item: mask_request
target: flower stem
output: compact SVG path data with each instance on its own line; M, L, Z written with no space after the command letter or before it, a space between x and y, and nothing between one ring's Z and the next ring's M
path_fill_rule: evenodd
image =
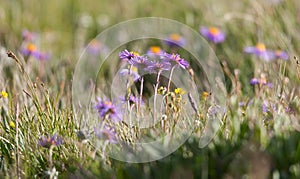
M174 65L171 69L168 83L167 88L167 92L168 94L170 89L171 79L173 74L174 68L175 70L175 66Z
M173 72L175 68L175 64L171 69L168 82L167 89L167 94L166 92L167 96L170 90L170 86L172 78ZM166 111L166 115L168 111L168 97L166 97L166 109L165 107Z
M53 152L53 150L54 146L52 144L49 149L49 167L51 171L53 164L52 158Z
M159 71L157 75L156 83L155 87L154 102L154 108L153 112L154 110L153 115L153 127L155 124L155 122L157 118L156 106L157 94L159 82L161 71Z
M127 93L125 97L125 99L127 102L127 107L129 113L130 110L130 103L129 99L131 94L130 83L131 83L130 78L128 78L126 84L127 89ZM130 65L129 68L128 72L128 76L130 76L132 68L133 65Z
M141 78L140 92L139 96L138 109L138 113L140 116L141 105L142 101L143 87L144 83L143 85L144 82L144 78L142 76Z

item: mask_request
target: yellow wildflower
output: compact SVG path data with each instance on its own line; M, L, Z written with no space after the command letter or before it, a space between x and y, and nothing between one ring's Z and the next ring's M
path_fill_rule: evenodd
M1 97L6 98L8 97L8 93L2 90L1 93Z
M15 123L12 121L10 121L9 124L10 127L15 128Z
M177 88L174 90L175 94L177 94L182 95L186 93L186 91L181 88Z
M158 94L164 95L165 94L167 90L166 87L161 86L158 90L158 92L157 90Z
M211 94L205 91L203 91L202 93L202 97L205 101L207 98L207 97Z

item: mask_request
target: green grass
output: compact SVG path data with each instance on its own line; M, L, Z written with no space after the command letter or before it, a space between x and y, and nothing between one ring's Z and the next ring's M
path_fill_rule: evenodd
M47 1L31 0L25 1L5 0L0 2L0 90L8 92L8 98L0 98L0 178L48 178L46 172L55 167L60 178L74 177L103 178L184 178L239 178L243 177L266 178L300 178L300 66L293 57L299 58L300 38L300 6L297 0L284 1L279 4L271 4L269 0L259 1L218 0L206 1L157 1L113 1L104 0L100 1L58 0ZM186 24L198 31L200 25L220 27L227 35L225 42L214 46L216 54L224 70L227 92L226 96L227 110L223 121L223 125L209 145L204 148L198 148L199 133L195 132L180 148L167 157L157 161L141 164L131 164L115 160L103 155L101 150L96 150L92 144L83 142L76 136L76 131L80 129L80 116L72 107L72 78L76 63L85 45L99 33L112 25L129 19L149 16L170 18ZM24 28L38 33L38 48L51 53L51 60L41 62L32 58L25 64L23 58L19 51L23 41L21 33ZM244 54L242 49L246 46L252 46L261 41L269 48L286 50L290 57L289 61L282 60L266 63L253 56ZM64 144L50 149L39 146L38 141L41 136L54 134L55 132L64 138ZM260 77L262 72L273 85L272 89L254 87L249 84L251 77ZM19 67L15 60L6 56L6 50L12 50L23 63L24 73ZM267 113L263 113L261 107L265 99L276 105L276 110L271 110ZM240 107L238 102L249 102L247 106ZM288 112L284 111L288 106L292 110ZM205 118L207 112L201 111ZM48 156L52 153L52 159ZM13 122L15 126L9 124Z

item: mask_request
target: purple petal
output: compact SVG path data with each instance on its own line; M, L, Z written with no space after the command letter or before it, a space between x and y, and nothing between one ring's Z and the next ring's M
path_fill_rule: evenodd
M259 84L259 80L256 78L252 78L250 81L251 86L252 85L256 85Z
M253 54L256 53L256 47L251 47L253 46L249 47L245 47L244 50L245 53Z

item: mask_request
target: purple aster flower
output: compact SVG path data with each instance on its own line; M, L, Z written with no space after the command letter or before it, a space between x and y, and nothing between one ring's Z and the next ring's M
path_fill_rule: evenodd
M251 86L252 85L255 85L260 84L260 80L256 78L252 78L250 81Z
M274 54L266 49L265 45L261 43L259 43L255 46L251 46L247 47L244 48L244 52L250 54L254 54L259 57L267 61L269 61L273 59L274 58Z
M165 41L166 44L171 47L181 47L185 45L185 39L181 36L178 34L171 34Z
M170 70L171 66L172 65L168 62L150 62L149 65L143 70L149 71L151 73L159 73L165 70Z
M136 56L130 59L132 60L128 61L129 63L130 64L138 68L139 69L143 69L147 67L150 63L148 59L146 58L148 57L140 56Z
M97 98L98 101L95 107L96 108L98 112L100 117L103 118L108 117L110 119L114 122L118 122L122 120L121 115L118 110L116 106L111 101L107 100L102 100L99 98Z
M182 58L180 58L180 55L176 54L172 54L164 53L163 57L162 57L166 62L170 62L173 65L178 65L184 69L187 69L189 67L189 63Z
M140 75L136 72L133 70L125 69L121 69L123 70L119 70L121 71L119 72L121 76L132 78L134 82L135 81L138 80L140 77Z
M211 41L215 43L220 43L224 41L226 36L225 35L223 32L221 32L219 28L215 27L200 27L200 33L206 38L210 41Z
M92 54L94 55L98 55L100 52L102 48L102 44L97 40L93 39L88 45L87 47L87 51Z
M158 46L151 46L147 52L146 54L149 56L159 56L164 54L164 51Z
M38 145L39 145L46 148L50 148L52 146L58 146L63 144L63 141L61 137L56 135L55 133L53 136L45 137L47 136L42 136L38 141Z
M250 84L253 85L265 85L270 88L274 87L272 86L274 85L270 82L268 82L266 78L253 78L250 80Z
M280 59L287 60L289 59L289 55L284 51L278 50L277 49L274 53L276 59Z
M39 55L39 53L36 46L34 45L35 44L29 43L24 47L23 47L20 49L21 53L25 56L31 56L31 55L35 57L38 57Z
M96 137L100 138L99 139L108 141L113 144L117 144L116 133L114 129L114 128L106 126L108 125L103 125L105 126L101 129L95 128L95 133Z
M29 42L26 46L21 48L20 51L23 55L27 57L32 56L39 60L48 60L50 58L50 54L38 51L36 46L34 44L30 43Z
M125 50L119 53L119 57L121 60L128 61L135 57L140 56L137 52L129 52L129 51L125 49Z

